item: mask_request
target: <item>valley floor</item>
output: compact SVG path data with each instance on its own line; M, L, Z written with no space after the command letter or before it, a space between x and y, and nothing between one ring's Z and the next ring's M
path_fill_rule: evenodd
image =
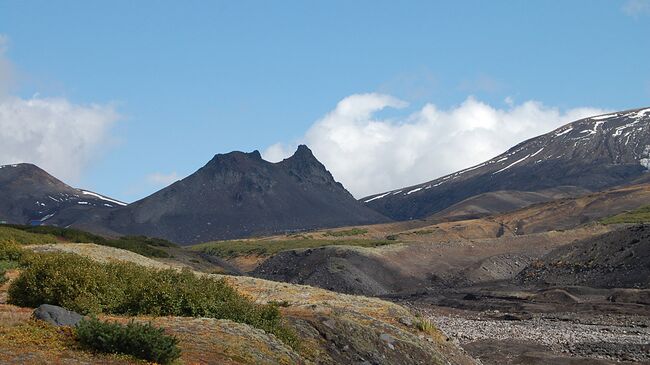
M456 308L438 305L440 301L431 301L424 298L406 304L429 320L470 354L485 365L518 364L524 365L547 364L569 365L578 364L616 364L623 363L650 364L650 310L647 305L627 305L594 306L590 309L566 305L566 311L560 310L562 303L550 303L538 313L520 308L516 300L511 300L512 306L507 307L502 299L499 306L502 310L496 309L492 299L472 299L474 306L483 306L482 310Z

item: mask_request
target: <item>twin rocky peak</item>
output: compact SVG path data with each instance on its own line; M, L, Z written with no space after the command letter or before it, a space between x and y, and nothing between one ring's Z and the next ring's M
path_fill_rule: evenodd
M188 244L212 240L295 232L318 228L369 224L385 222L389 219L360 203L347 191L315 157L307 146L301 145L292 156L278 163L273 163L263 160L258 150L250 153L236 152L217 155L195 173L145 198L125 206L111 203L112 199L82 190L71 188L32 164L8 165L0 170L0 219L15 223L24 223L43 220L42 223L66 227L70 226L106 235L144 235L163 238L182 244Z

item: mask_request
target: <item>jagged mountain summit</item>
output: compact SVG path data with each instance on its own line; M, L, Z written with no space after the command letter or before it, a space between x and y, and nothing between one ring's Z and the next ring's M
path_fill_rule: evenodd
M565 125L549 133L524 141L498 156L480 164L425 183L365 197L360 200L369 207L395 220L406 220L427 217L467 198L487 192L505 190L532 191L563 186L573 186L581 189L596 190L627 183L643 176L650 167L650 107L619 112L582 119Z
M294 155L278 163L273 163L263 160L258 150L250 153L235 152L217 155L203 167L191 175L141 200L110 212L100 219L80 224L84 228L106 233L115 232L122 234L140 234L168 239L181 244L290 232L317 228L376 223L390 221L386 217L366 207L355 199L340 183L336 182L330 173L314 156L308 147L300 145Z
M83 216L108 211L127 204L90 191L74 188L64 183L33 164L22 163L18 164L0 166L0 221L17 224L53 224L61 226L67 226L75 222Z

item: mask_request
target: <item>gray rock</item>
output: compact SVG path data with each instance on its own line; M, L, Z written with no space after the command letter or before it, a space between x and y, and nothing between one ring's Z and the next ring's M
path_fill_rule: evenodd
M406 317L401 317L400 319L399 317L399 322L404 325L408 327L411 327L413 324L412 320L410 318Z
M35 319L41 320L56 326L75 326L80 322L83 316L73 311L71 311L61 307L47 304L43 304L34 310L33 315Z

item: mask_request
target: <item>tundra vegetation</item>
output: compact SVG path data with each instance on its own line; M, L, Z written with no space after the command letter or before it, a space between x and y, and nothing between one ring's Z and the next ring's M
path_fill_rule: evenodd
M112 322L103 322L95 318L83 319L76 327L74 332L80 344L89 350L112 354L125 354L164 365L171 363L180 357L181 351L176 337L165 334L163 330L155 327L148 323L144 324L138 323L132 321L127 324L123 324Z
M650 204L649 206L645 206L638 209L608 217L600 221L604 224L611 224L642 223L646 223L650 222Z
M222 279L206 276L199 276L188 270L180 272L172 269L159 270L122 262L100 263L78 255L62 253L30 254L21 260L22 272L11 284L8 291L9 303L24 307L35 307L44 303L56 305L84 314L100 314L168 316L193 317L205 317L230 320L259 328L274 335L291 346L297 346L297 339L291 330L285 326L277 305L271 304L261 305L240 294Z
M170 257L169 253L161 248L167 248L178 247L175 244L163 239L144 237L146 236L125 236L118 238L110 239L79 230L73 229L48 226L1 225L0 228L0 242L10 242L22 244L52 244L60 242L90 243L124 249L149 257L164 258Z

